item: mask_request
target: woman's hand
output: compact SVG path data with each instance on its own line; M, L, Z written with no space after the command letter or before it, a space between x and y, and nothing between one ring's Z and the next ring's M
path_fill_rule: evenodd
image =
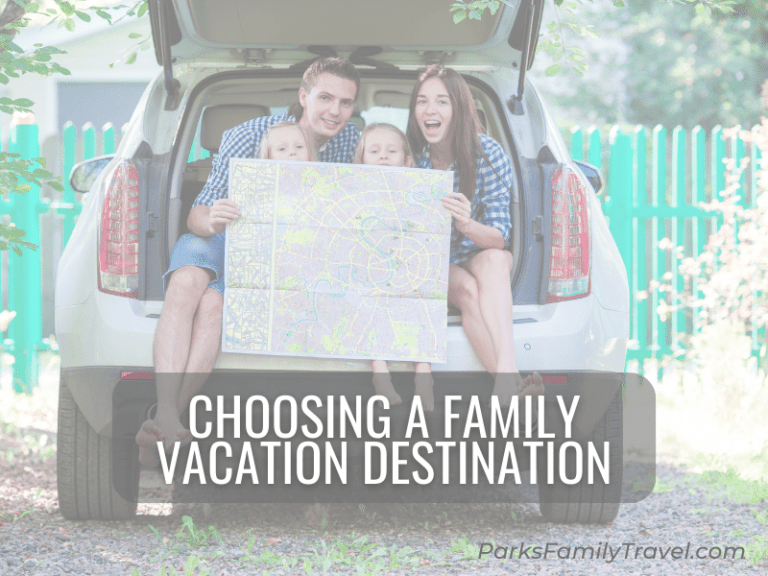
M208 216L208 224L213 234L218 234L222 232L226 229L226 225L240 217L240 208L231 200L227 198L216 200L210 208Z
M471 213L471 203L462 193L449 192L442 200L443 206L449 211L455 222L457 230L461 233L466 236L472 222Z

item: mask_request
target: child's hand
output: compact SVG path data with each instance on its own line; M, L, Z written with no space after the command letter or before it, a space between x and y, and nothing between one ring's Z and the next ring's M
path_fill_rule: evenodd
M442 200L442 204L449 212L454 219L458 231L465 235L470 226L472 221L471 216L471 205L469 201L463 194L459 193L449 192Z
M240 209L231 199L217 199L209 209L209 226L213 233L216 234L223 232L227 224L239 218L240 216Z

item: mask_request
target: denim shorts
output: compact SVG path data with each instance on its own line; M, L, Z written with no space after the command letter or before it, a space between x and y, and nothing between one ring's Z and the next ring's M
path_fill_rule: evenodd
M166 291L170 275L176 270L184 266L195 266L209 270L214 273L214 278L208 286L224 294L225 232L209 237L202 237L188 233L179 238L172 251L169 270L163 276L164 291Z

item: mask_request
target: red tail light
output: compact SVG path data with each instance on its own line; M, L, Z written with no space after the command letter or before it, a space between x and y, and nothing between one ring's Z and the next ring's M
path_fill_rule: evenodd
M104 182L99 233L99 290L111 294L132 298L138 298L139 187L138 172L134 164L129 161L124 161L117 165Z
M564 166L557 169L552 179L551 216L551 253L547 303L586 297L590 292L590 246L588 208L588 189L571 167Z

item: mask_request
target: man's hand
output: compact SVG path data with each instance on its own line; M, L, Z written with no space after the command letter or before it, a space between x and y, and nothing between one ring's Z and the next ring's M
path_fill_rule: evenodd
M231 199L217 199L210 208L208 216L208 225L213 234L218 234L224 231L227 224L239 218L240 216L240 209Z

